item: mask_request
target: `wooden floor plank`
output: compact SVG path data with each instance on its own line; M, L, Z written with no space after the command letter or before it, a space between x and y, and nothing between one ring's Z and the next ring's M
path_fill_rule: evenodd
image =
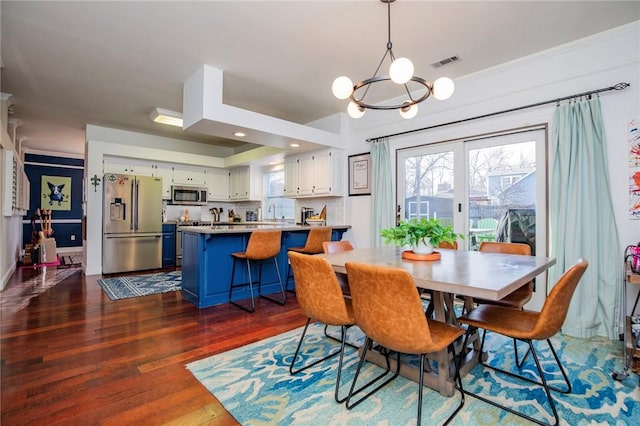
M74 273L51 287L47 280L57 275L53 267L44 272L18 269L1 294L0 333L1 424L123 424L228 425L237 423L212 395L184 368L187 363L238 347L302 326L306 319L292 294L284 307L264 300L258 300L256 312L252 315L228 304L200 310L182 299L180 291L111 302L97 283L97 278Z

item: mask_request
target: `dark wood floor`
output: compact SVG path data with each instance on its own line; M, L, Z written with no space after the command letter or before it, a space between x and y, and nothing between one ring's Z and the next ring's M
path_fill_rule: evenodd
M112 302L97 284L97 276L87 278L78 270L51 288L43 289L42 271L18 270L0 295L3 307L0 319L1 383L1 421L2 425L33 424L133 424L228 425L237 423L210 393L184 368L187 363L254 342L303 325L306 319L292 294L288 294L289 301L284 307L264 300L259 300L255 314L249 314L233 306L225 305L199 310L181 298L181 291ZM48 268L47 275L56 274L55 268ZM19 309L26 299L29 305Z

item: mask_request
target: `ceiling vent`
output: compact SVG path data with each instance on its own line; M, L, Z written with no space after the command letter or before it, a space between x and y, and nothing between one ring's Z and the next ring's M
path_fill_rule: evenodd
M439 68L443 66L448 65L459 61L462 59L457 55L455 55L450 57L431 64L434 68Z

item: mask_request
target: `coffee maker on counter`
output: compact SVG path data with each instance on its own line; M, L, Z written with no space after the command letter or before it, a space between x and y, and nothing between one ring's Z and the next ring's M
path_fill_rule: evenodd
M301 207L301 212L300 225L307 225L306 220L306 219L310 218L315 215L313 208L305 207Z

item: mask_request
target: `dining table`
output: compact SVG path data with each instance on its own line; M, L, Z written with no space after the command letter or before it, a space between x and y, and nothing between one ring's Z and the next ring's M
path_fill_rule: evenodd
M468 310L473 309L473 297L488 300L500 300L544 272L556 263L555 259L543 256L532 256L447 249L438 249L441 258L434 260L409 260L402 256L403 248L387 246L386 247L364 248L328 254L319 254L329 261L336 273L346 274L345 263L354 262L377 266L401 268L409 272L418 289L430 290L436 320L453 324L457 324L454 305L457 295L464 301L464 307ZM437 362L437 370L423 371L425 385L439 391L442 395L451 396L455 391L454 379L453 358L446 348L430 357ZM460 373L463 377L477 364L480 347L477 334L470 341L460 368ZM418 381L420 372L409 364L401 364L400 374L412 380ZM379 365L386 365L386 357L382 352L368 351L367 359ZM457 344L457 349L461 350L462 338Z

